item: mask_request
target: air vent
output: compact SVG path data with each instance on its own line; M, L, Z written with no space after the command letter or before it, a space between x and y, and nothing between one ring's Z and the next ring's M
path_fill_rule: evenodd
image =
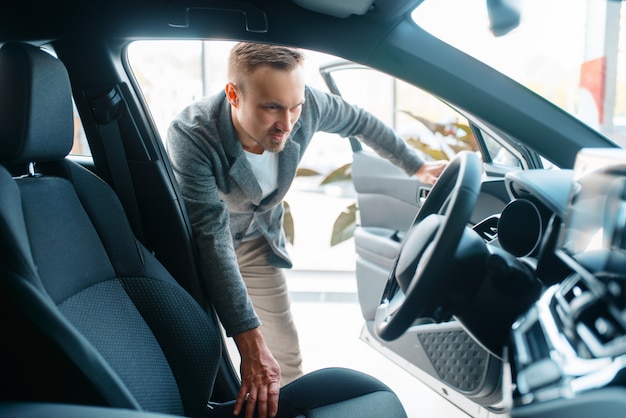
M556 294L556 305L555 309L560 319L564 326L571 327L575 314L582 309L585 304L590 303L596 298L589 285L578 275L574 275L565 280L561 289Z
M554 308L561 322L563 331L577 351L579 356L586 358L593 358L612 357L626 353L626 311L623 305L623 279L618 282L613 280L607 281L599 280L591 284L579 277L573 277L564 283L563 289L557 295L557 301Z
M497 238L498 232L498 228L499 216L495 215L485 219L474 226L473 229L476 232L487 242L492 241Z
M606 304L599 301L582 315L576 326L577 331L586 346L594 357L612 357L626 353L626 329Z

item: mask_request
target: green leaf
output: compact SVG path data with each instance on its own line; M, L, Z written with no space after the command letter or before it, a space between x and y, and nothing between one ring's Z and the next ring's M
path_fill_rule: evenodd
M296 174L296 176L306 177L311 176L316 176L322 174L317 171L309 168L298 168Z
M295 233L294 222L290 207L287 201L283 201L284 209L283 223L283 227L286 237L287 241L293 246L295 239Z
M348 163L334 170L328 175L323 179L320 185L326 185L334 182L343 181L351 181L351 172L352 164Z
M429 145L422 142L418 139L412 137L406 139L406 142L414 148L419 150L433 158L435 160L447 160L450 158L440 149L434 149Z
M356 221L357 207L355 202L342 211L334 222L331 238L331 247L347 240L352 237L356 226Z

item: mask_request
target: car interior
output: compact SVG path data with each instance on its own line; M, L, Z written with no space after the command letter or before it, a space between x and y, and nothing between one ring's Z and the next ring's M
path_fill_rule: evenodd
M90 172L65 158L72 144L73 119L69 79L62 63L37 47L20 43L6 43L0 51L3 101L5 131L2 136L2 250L11 264L3 264L3 320L12 319L6 326L12 332L2 340L14 342L3 350L3 370L21 378L11 381L3 379L3 397L27 395L33 400L88 404L93 402L114 407L190 416L232 416L232 401L215 399L213 389L222 353L221 335L215 317L203 309L169 274L150 252L135 238L119 201L113 191ZM336 416L357 410L361 416L405 416L403 408L394 393L373 378L349 370L327 369L306 376L281 390L280 416ZM40 350L43 344L59 356L38 357L32 349Z
M353 139L351 175L360 214L354 232L358 300L364 322L360 338L416 377L445 401L457 408L460 416L533 418L552 417L622 416L626 406L626 288L624 281L626 243L626 155L619 145L509 78L426 32L409 16L427 0L123 0L58 1L20 0L0 4L0 417L77 417L152 418L167 416L230 417L240 382L221 327L200 269L190 221L147 98L128 59L128 45L139 40L241 40L282 44L328 53L343 60L319 69L334 94L341 94L330 73L335 69L372 68L423 89L465 117L472 146L456 153L434 187L410 178ZM397 394L379 378L344 366L315 370L281 389L278 417L410 417ZM515 0L487 0L492 33L505 34L521 23ZM84 132L91 155L72 154L79 125Z

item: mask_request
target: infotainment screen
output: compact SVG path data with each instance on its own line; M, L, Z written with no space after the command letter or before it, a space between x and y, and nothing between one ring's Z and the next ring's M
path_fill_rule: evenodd
M594 148L592 149L582 149L577 155L574 168L572 187L570 193L568 208L561 227L557 248L570 257L577 258L584 253L626 253L626 150L611 148Z

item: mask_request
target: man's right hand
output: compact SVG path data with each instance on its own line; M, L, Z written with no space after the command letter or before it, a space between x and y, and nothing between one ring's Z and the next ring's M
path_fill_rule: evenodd
M272 418L276 416L278 409L278 402L280 386L280 367L267 347L258 327L233 336L240 354L241 360L241 377L242 381L233 412L234 415L239 415L245 402L246 408L245 418L252 418L256 407L259 418Z

